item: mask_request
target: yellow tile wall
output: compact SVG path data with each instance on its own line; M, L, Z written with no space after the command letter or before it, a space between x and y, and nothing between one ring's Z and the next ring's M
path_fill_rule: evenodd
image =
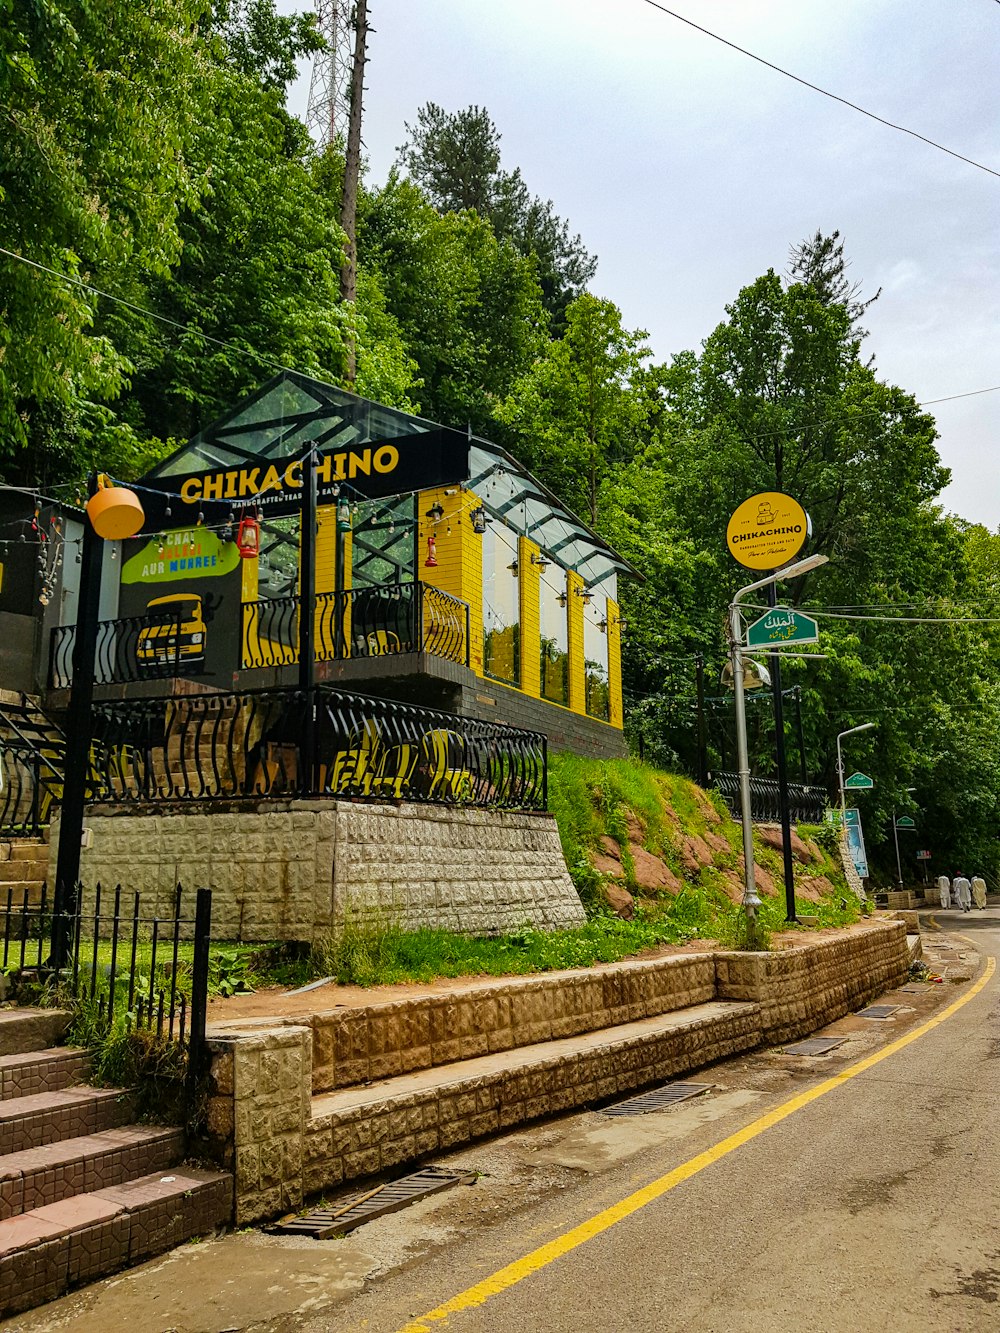
M618 604L609 598L607 602L608 671L609 685L609 724L619 729L623 728L623 715L620 613Z
M584 605L581 597L577 595L577 590L584 588L584 581L580 575L570 570L567 577L568 611L569 691L569 709L585 716L584 622Z
M470 667L479 676L483 676L482 537L474 532L469 514L479 503L478 497L470 490L447 496L444 487L420 492L417 497L419 524L418 529L417 578L467 602L470 608ZM436 539L438 567L427 568L427 537L433 534ZM436 523L426 515L436 501L444 510L444 517Z
M535 698L540 697L540 569L531 562L531 555L539 555L539 546L521 534L518 539L518 567L520 610L520 689Z

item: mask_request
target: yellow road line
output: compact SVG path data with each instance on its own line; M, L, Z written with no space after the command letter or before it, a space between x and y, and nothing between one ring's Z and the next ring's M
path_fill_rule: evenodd
M933 1018L885 1047L788 1101L639 1190L572 1229L494 1273L434 1309L403 1326L398 1333L431 1333L431 1326L448 1320L450 1316L482 1305L490 1298L506 1290L620 1222L803 1108L878 1064L941 1025L983 990L996 971L995 959L989 957L981 976L966 993Z

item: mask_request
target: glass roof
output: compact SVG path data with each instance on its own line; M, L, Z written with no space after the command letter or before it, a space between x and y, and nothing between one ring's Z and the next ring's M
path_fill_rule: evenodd
M144 482L212 470L238 467L250 462L289 460L303 455L307 445L320 444L325 452L353 444L369 444L438 429L436 423L356 396L292 371L274 377L225 416L204 430L143 477ZM467 483L488 508L538 544L546 554L593 586L616 574L641 578L638 572L560 502L558 498L505 451L483 438L470 439L468 477L454 476L455 484Z

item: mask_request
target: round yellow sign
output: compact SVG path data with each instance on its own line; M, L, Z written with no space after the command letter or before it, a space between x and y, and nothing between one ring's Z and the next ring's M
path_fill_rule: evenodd
M808 535L808 518L802 507L791 497L779 492L764 492L755 495L741 504L731 516L727 529L727 546L733 557L745 567L760 571L773 571L794 558L802 548Z

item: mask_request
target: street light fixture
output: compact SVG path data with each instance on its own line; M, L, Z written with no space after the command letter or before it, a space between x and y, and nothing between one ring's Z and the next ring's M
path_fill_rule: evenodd
M898 884L900 891L903 891L903 880L901 868L901 862L898 836L897 811L894 805L892 815L897 871ZM910 794L916 791L916 788L907 788L905 793Z
M845 730L837 735L837 766L842 822L842 827L846 822L846 804L844 780L844 769L841 743L843 738L849 735L867 731L875 728L877 724L870 722Z
M761 904L756 888L751 815L750 777L744 694L744 675L740 603L746 596L783 580L798 577L828 562L829 556L815 553L737 591L729 607L729 628L737 737L737 752L744 858L745 881L742 905L746 914L748 945L756 945L756 913Z

